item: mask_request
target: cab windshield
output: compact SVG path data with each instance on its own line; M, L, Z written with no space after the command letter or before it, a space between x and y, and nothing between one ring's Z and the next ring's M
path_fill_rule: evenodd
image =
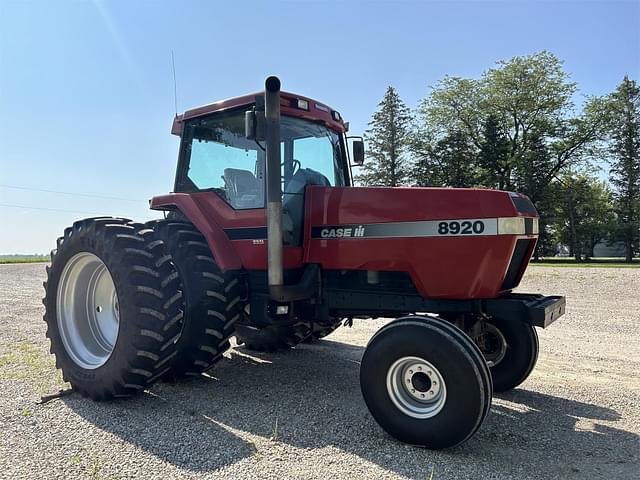
M244 114L244 110L220 113L186 122L182 147L182 175L178 174L175 191L214 191L235 209L263 208L265 204L265 143L244 138ZM304 187L308 185L343 186L348 184L348 172L342 136L321 124L293 117L281 116L281 165L282 189L286 200L288 195L299 195L304 193Z

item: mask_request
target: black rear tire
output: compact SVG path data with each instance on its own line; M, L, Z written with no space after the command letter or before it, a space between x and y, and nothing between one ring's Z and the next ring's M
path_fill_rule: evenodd
M176 266L183 289L184 315L184 325L181 338L177 346L177 356L171 372L174 377L196 376L209 369L222 358L223 353L230 347L229 338L234 333L234 325L241 315L243 292L239 276L233 272L224 272L219 268L203 235L190 223L169 219L153 221L147 224L164 243L166 253Z
M361 363L360 380L363 397L372 415L383 429L400 441L433 449L449 448L464 442L473 435L482 423L491 405L492 385L489 370L478 348L462 331L440 318L413 316L398 319L387 324L374 335L368 344ZM424 399L424 395L435 395L430 399Z
M169 281L176 273L171 261L162 261L162 243L141 234L144 226L125 219L104 217L85 219L74 223L57 242L57 249L51 252L51 266L47 268L44 303L48 337L51 343L51 352L56 356L56 367L62 370L63 379L71 384L73 389L96 400L130 396L139 392L166 373L171 367L175 356L177 340L180 336L182 315L180 292L174 292ZM87 353L93 348L89 343L84 344L80 337L90 338L88 327L75 327L83 322L89 326L89 314L87 310L76 310L74 320L65 319L63 300L68 303L77 298L62 296L58 310L58 293L61 284L68 285L68 269L79 256L97 258L107 269L116 293L115 299L118 322L117 336L104 363L86 367L77 353L85 344ZM90 282L91 278L79 277L75 284L81 289ZM79 332L85 328L83 335L73 336L69 329ZM96 311L101 312L102 306L98 306Z
M523 383L533 370L537 361L539 350L539 343L535 328L525 322L517 321L510 321L498 318L490 318L485 320L486 324L485 334L488 338L483 342L476 341L488 361L493 381L494 391L499 392L504 392L512 389ZM495 364L492 359L498 360Z

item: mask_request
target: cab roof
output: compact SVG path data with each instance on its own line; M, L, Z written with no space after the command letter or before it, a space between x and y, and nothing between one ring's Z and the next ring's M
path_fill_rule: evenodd
M340 133L345 133L348 129L348 125L336 110L320 102L304 96L281 91L281 114L321 122L330 128ZM201 117L215 113L242 107L249 107L255 104L257 98L265 97L263 91L219 101L200 107L188 110L174 118L171 133L180 136L182 133L184 121L191 119Z

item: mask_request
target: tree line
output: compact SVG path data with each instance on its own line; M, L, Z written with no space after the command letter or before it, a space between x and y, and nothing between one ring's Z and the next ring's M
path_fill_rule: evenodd
M607 95L586 97L577 114L574 99L579 91L559 59L550 52L544 51L499 62L476 79L446 76L436 84L415 110L411 110L402 100L395 88L389 86L370 122L365 137L368 158L356 180L362 186L432 186L493 188L524 193L533 201L540 215L540 236L536 256L554 255L560 245L566 245L577 260L590 259L595 245L602 241L623 243L628 262L640 252L640 89L635 81L625 76L615 91Z

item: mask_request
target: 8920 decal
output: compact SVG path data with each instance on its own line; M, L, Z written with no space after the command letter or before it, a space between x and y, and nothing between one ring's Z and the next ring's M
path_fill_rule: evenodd
M438 223L438 234L443 235L478 235L483 233L485 229L485 223L479 220L473 221L464 220L466 221L443 221Z

